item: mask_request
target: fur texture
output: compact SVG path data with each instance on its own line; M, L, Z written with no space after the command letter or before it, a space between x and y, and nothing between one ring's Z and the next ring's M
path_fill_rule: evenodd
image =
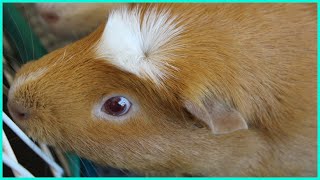
M172 74L163 79L160 86L149 78L142 78L135 73L112 62L118 60L103 56L97 56L97 47L103 38L108 38L114 34L126 32L112 32L108 37L104 37L104 23L93 33L80 41L53 52L36 61L26 64L17 75L16 79L25 74L33 72L40 68L51 66L46 73L35 81L29 81L21 85L9 102L22 105L31 111L29 120L17 122L34 139L77 152L80 155L103 164L126 169L147 175L173 176L316 176L316 14L316 4L143 4L130 7L133 11L137 7L141 12L141 23L146 12L153 8L169 10L168 17L174 17L173 22L184 28L181 33L174 41L184 46L171 46L168 54L161 52L157 61L169 62L159 57L171 57L169 65L178 69L166 69L166 73ZM249 128L214 136L208 124L185 107L185 102L190 102L197 107L205 107L213 102L221 104L226 108L218 113L235 112L240 114ZM96 120L92 115L92 108L106 96L112 94L123 94L133 101L133 106L139 106L138 111L119 124L111 121ZM134 48L124 40L122 47L120 36L118 45L122 48Z
M171 51L178 48L183 45L177 40L183 29L177 20L177 17L170 15L169 9L159 9L155 7L149 8L143 12L141 8L128 9L128 6L114 11L110 15L106 26L97 48L97 57L104 58L121 69L128 71L142 78L149 78L157 84L161 84L161 81L168 75L166 69L175 67L170 66L170 60L172 60L174 55Z

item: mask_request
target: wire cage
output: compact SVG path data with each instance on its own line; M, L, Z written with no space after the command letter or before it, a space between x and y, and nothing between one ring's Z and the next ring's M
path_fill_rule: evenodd
M3 156L3 177L88 177L111 176L136 176L134 174L121 170L100 166L88 160L79 157L71 153L66 153L57 148L50 147L45 144L37 143L31 140L11 119L6 107L8 92L16 71L25 63L31 60L37 59L49 52L70 42L63 41L49 32L41 25L40 20L34 8L34 4L27 4L23 3L19 4L5 3L3 6L3 80L3 110L2 114L3 124L2 136Z

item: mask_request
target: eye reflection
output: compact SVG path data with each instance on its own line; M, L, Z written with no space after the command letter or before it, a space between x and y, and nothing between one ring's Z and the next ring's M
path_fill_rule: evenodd
M115 96L110 98L103 104L102 111L110 115L115 116L121 116L127 113L130 109L131 105L130 101L128 101L125 97L121 96Z

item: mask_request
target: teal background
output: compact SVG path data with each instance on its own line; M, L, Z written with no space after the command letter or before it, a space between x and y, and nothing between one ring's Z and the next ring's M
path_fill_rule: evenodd
M318 20L319 18L320 6L317 0L260 0L158 0L154 1L138 0L133 1L117 0L92 0L94 1L86 0L30 0L2 0L0 4L0 22L2 28L3 20L3 3L20 3L49 2L58 2L62 3L71 2L116 2L120 3L123 2L178 2L183 3L181 2L190 3L210 3L208 2L217 3L317 3ZM263 178L264 179L282 179L286 180L287 179L319 179L315 177L304 178L306 177L288 177L280 178L276 177L272 178L273 177ZM192 178L195 179L242 179L244 178L230 177L215 178L213 177L207 178L203 177L204 178ZM319 154L319 129L318 131L318 139L317 137L318 143L318 178L320 169L319 164L320 159ZM0 177L2 177L3 171L2 167L3 165L1 162L0 169ZM3 44L2 42L0 51L1 53L1 58L2 60L3 48ZM144 178L138 178L134 177L134 178L125 177L123 178L136 179L146 179ZM0 36L0 40L2 41L3 33L2 29ZM318 48L319 46L319 32L317 35ZM1 74L0 80L2 85L3 82L3 77ZM245 179L263 179L259 178L251 177ZM320 27L319 21L317 22L318 32ZM119 179L120 178L107 178L111 180ZM319 79L317 79L317 87L319 87ZM1 110L3 109L3 103L0 104ZM317 96L317 102L319 103L319 96ZM0 64L1 70L2 75L2 63ZM43 179L52 179L50 178L40 178ZM99 179L97 178L87 178L90 179ZM319 113L319 104L317 108ZM0 156L0 160L2 161L2 156ZM317 64L318 71L319 73L319 67ZM28 178L19 178L22 179L30 179ZM67 178L70 179L78 179L76 178ZM318 117L318 125L319 123L319 115ZM2 88L0 89L1 93L2 93ZM2 95L0 98L2 102ZM3 178L6 179L12 179L10 178ZM160 179L158 178L151 178L154 179ZM319 55L318 57L318 63L319 61ZM2 122L1 124L1 130L2 128ZM2 137L1 139L1 145L2 143ZM2 150L2 145L1 148Z
M316 0L152 0L126 0L91 0L93 1L87 0L3 0L3 2L15 2L15 3L19 2L23 3L34 2L58 2L62 3L71 2L114 2L122 3L121 2L125 3L130 2L173 2L198 3L212 3L212 2L216 3L220 2L218 3L309 3L313 2L315 3L318 1Z
M1 2L0 7L0 19L1 27L4 27L2 26L3 24L3 5ZM2 62L3 52L3 39L2 41L3 34L3 30L1 30L0 34L1 33L0 37L1 41L1 50L0 48L1 56L1 60ZM1 62L0 68L1 74L0 81L1 79L1 84L3 84L3 74L2 76L3 66ZM3 174L3 167L2 169L3 164L4 163L1 163L0 168L1 166L0 171L1 174L0 175L2 178ZM3 109L3 103L2 96L0 97L1 99L1 104L0 106L2 111ZM2 162L2 155L0 157L1 161ZM1 94L3 93L1 87ZM2 143L2 137L1 138L1 145ZM2 128L2 122L1 124L1 130ZM2 145L1 147L1 152L2 150ZM2 136L2 134L0 135Z

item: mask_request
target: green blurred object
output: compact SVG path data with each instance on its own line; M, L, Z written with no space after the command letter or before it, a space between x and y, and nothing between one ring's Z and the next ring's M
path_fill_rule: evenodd
M67 161L68 159L69 166L71 173L71 177L80 177L80 160L78 156L72 153L66 153Z
M3 3L3 25L4 33L7 35L10 42L17 50L22 61L22 62L26 62L32 60L37 59L48 53L43 46L38 38L33 32L30 26L23 16L12 3Z
M10 43L12 47L16 49L22 62L21 65L29 61L38 59L44 55L48 53L41 43L38 37L35 35L30 26L21 13L12 3L3 3L3 26L4 32L7 36ZM74 154L68 153L67 152L66 156L68 160L70 169L73 177L80 177L80 161L79 157Z

